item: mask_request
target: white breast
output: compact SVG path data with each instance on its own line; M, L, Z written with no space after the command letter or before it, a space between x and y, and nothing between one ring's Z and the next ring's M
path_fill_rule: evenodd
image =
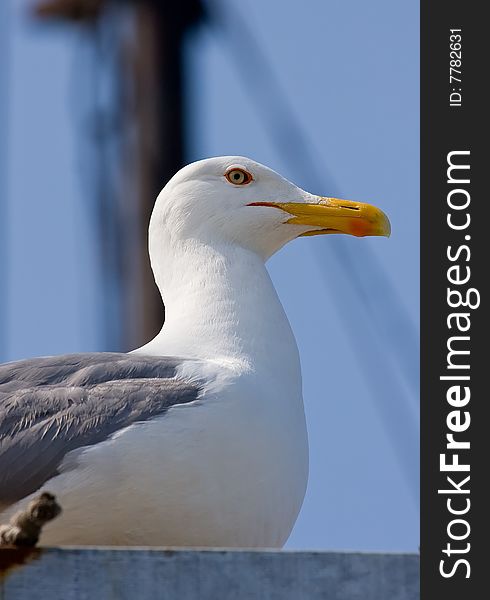
M255 374L249 373L227 383L225 389L211 391L194 403L173 408L164 416L149 423L134 425L119 433L110 441L88 449L78 458L80 465L75 471L64 473L49 482L45 487L59 495L64 509L64 515L47 527L42 540L44 544L117 544L187 546L260 547L281 547L288 538L302 503L306 487L308 467L307 438L301 397L293 398L285 386L261 387Z

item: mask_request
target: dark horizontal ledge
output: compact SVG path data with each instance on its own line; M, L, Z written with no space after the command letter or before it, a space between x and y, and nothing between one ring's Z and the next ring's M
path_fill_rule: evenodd
M98 599L147 600L163 599L168 600L249 600L253 599L282 600L419 600L419 557L415 554L402 554L229 550L201 550L130 548L68 548L38 548L31 550L0 549L0 599L7 600L63 599L90 600Z

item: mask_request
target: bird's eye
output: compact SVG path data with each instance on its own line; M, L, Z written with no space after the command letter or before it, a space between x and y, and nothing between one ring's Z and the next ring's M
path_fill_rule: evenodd
M253 176L248 172L242 169L238 168L233 168L228 171L225 174L226 179L232 184L237 185L245 185L249 183L253 180Z

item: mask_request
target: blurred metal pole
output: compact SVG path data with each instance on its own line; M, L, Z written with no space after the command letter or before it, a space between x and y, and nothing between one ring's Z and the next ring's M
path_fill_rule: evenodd
M9 28L10 20L10 3L5 0L0 3L0 23L1 27L0 34L0 361L4 360L7 354L8 346L7 330L8 324L8 211L7 203L8 193L7 173L8 169L7 159L8 155L8 145L9 77L10 66L9 61L10 54L9 50L10 42Z
M138 186L136 196L139 204L137 244L130 251L139 253L137 259L132 261L132 267L126 277L128 290L137 290L138 297L130 302L133 310L127 311L125 344L128 349L142 345L156 335L164 322L164 309L149 264L147 248L147 237L148 225L155 198L166 183L183 165L185 160L184 71L184 40L187 30L202 17L201 0L187 0L179 2L166 2L154 0L134 4L135 16L135 40L131 48L128 64L133 65L133 81L135 89L135 114L131 117L136 120L136 157Z

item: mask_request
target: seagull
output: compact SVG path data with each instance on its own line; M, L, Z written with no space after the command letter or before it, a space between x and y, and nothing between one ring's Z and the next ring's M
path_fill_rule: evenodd
M41 492L55 495L63 510L62 516L45 526L43 544L281 548L289 536L302 505L308 478L308 447L298 349L287 318L264 263L287 242L304 235L347 234L358 236L390 236L390 222L381 210L368 204L318 196L304 191L264 165L241 156L223 156L198 161L182 168L159 193L149 223L149 254L154 277L165 304L166 322L153 340L129 353L85 353L28 359L0 365L0 522L4 522Z

